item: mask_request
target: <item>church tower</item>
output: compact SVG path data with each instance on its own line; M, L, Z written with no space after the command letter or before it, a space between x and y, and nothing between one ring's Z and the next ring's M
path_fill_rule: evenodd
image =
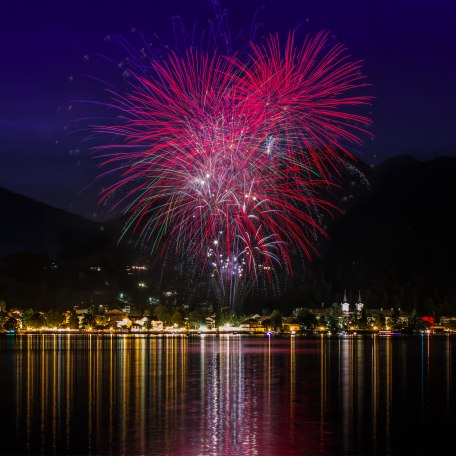
M341 309L343 313L349 313L350 309L350 306L347 300L346 294L346 290L344 290L344 296L343 301L341 304Z
M364 306L364 305L361 299L361 294L359 290L359 292L358 299L355 305L358 312L361 312Z

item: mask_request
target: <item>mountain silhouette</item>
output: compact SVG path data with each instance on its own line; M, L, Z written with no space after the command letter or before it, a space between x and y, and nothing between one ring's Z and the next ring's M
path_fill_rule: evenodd
M454 211L456 207L456 193L453 187L456 174L456 158L444 157L428 161L418 161L408 155L390 159L365 173L370 187L359 191L347 204L344 214L335 218L328 228L329 239L320 243L320 257L313 259L305 268L303 273L295 277L283 298L284 305L313 307L341 301L344 288L350 290L352 302L356 299L359 290L365 290L365 298L371 305L381 307L402 305L407 308L441 308L451 312L456 310L456 288L454 284L456 251Z
M317 242L318 255L310 261L305 260L289 279L285 290L267 304L284 308L326 306L341 299L343 290L347 289L353 301L361 289L369 306L402 306L406 308L439 309L449 312L456 308L455 262L456 252L454 212L456 208L456 193L453 187L456 174L456 158L444 157L428 161L419 161L409 156L398 156L372 168L360 163L357 169L362 171L350 173L340 184L340 188L330 195L343 213L325 221L330 239ZM124 220L97 223L0 188L0 257L19 252L43 253L52 258L74 258L113 254L118 258L137 255L132 238L118 247L118 242ZM246 305L254 305L257 299L254 295ZM265 304L260 299L258 306Z

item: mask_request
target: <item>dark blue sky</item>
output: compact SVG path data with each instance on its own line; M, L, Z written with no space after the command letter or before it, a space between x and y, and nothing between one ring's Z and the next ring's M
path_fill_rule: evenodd
M72 101L77 97L97 97L84 75L101 76L99 53L115 53L110 42L105 41L107 35L123 35L133 40L140 30L148 39L156 33L162 42L173 44L173 17L180 16L189 29L196 21L203 24L214 14L209 0L89 1L31 1L3 0L0 4L0 41L1 45L0 98L0 186L89 217L106 218L106 210L96 206L96 195L101 186L93 182L96 174L95 163L88 156L88 146L75 132L76 107ZM407 153L421 159L445 155L456 155L455 107L456 103L456 6L454 0L269 0L263 2L245 0L222 1L228 12L228 19L234 33L244 28L248 31L254 22L258 25L258 36L276 31L284 35L288 29L298 27L303 35L325 29L346 45L354 58L365 60L364 71L373 86L371 92L376 97L372 110L374 139L357 153L367 163L378 163L391 156Z

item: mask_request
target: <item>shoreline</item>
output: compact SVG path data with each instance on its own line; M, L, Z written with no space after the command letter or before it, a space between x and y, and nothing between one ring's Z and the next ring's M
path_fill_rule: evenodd
M381 338L388 337L407 337L416 336L420 337L427 336L456 336L456 331L441 332L431 332L425 331L418 333L401 333L397 332L387 333L382 333L381 331L369 332L337 333L320 333L316 332L289 334L291 333L277 333L273 334L238 331L229 332L229 331L183 331L132 331L82 330L60 330L34 330L6 331L0 331L0 336L53 335L86 335L125 336L142 337L146 336L151 337L193 337L222 336L276 338L318 338L323 337L354 338L371 337L376 336Z

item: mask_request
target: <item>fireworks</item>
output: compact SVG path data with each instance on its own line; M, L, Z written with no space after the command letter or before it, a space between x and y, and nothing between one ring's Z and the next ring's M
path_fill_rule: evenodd
M321 196L321 189L333 185L332 177L351 157L349 145L359 142L370 122L368 118L354 112L355 108L369 103L369 97L352 93L365 85L359 62L350 62L342 45L329 45L327 34L321 33L296 47L294 34L290 34L283 51L279 39L272 35L263 46L252 44L250 55L245 58L188 50L182 55L171 52L166 56L150 60L147 73L131 71L129 90L124 93L111 93L113 106L120 114L112 124L97 126L95 131L116 137L116 144L104 144L97 149L106 173L115 172L119 179L103 191L102 200L121 192L116 202L130 218L125 230L137 233L156 252L184 261L190 259L212 278L221 300L232 304L234 291L265 278L271 282L277 268L291 272L290 250L294 249L309 257L314 251L314 237L325 234L319 223L320 212L334 213L335 207Z

